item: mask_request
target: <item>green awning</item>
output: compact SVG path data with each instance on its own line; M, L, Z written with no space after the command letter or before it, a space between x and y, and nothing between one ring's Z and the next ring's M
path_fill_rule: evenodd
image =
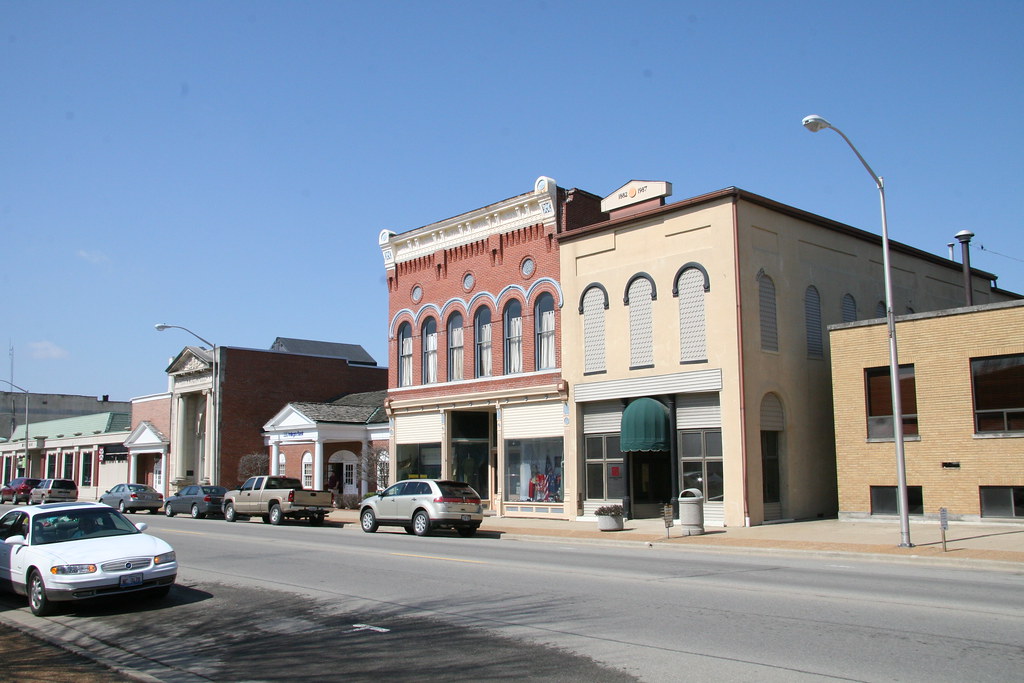
M644 397L632 401L624 410L621 421L620 450L624 452L649 451L670 451L670 415L667 407L655 399Z

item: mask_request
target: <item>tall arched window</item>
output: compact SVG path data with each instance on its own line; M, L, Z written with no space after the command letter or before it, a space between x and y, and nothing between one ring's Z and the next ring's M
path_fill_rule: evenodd
M636 276L630 283L627 290L626 303L629 308L630 362L630 369L652 367L654 363L653 338L653 308L654 290L652 281L645 276Z
M314 483L313 456L310 452L306 451L302 457L302 476L303 486L309 489L313 488Z
M550 293L544 292L537 298L534 308L535 342L535 369L540 370L556 368L555 320L554 299Z
M485 306L481 306L477 311L474 317L475 361L475 377L490 377L492 373L491 348L491 311Z
M608 294L600 285L592 285L586 289L583 295L579 310L583 317L584 372L589 373L604 372L606 368L605 353L605 312L608 307Z
M398 386L403 387L412 385L413 381L412 360L412 333L411 326L407 321L400 325L398 332L397 348L398 352Z
M463 318L461 314L457 312L452 314L449 318L447 329L448 347L448 381L455 381L463 379L463 361L464 357L463 346Z
M885 300L881 300L877 302L875 312L875 316L879 318L887 318L887 306Z
M504 370L505 374L521 373L523 369L522 344L522 306L518 300L512 300L505 307L503 316L504 346Z
M758 276L757 280L758 284L761 349L767 351L779 351L776 312L776 296L774 283L771 278L762 272Z
M435 319L431 317L424 322L422 329L422 370L423 376L422 380L424 384L434 383L438 381L437 364L437 323Z
M857 321L857 314L856 299L850 294L848 293L843 296L841 303L841 310L842 322L846 323Z
M820 295L816 287L810 285L805 291L804 305L805 309L805 323L807 350L808 358L819 359L823 358L823 338L820 299Z
M676 292L679 302L680 363L700 362L707 359L706 336L705 295L708 288L707 275L699 267L684 267L676 280Z

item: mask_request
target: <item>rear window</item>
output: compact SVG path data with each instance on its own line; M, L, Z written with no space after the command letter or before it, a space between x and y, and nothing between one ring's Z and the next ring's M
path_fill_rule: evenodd
M203 486L202 489L203 493L213 495L223 495L227 490L226 488L219 486Z
M76 487L75 482L68 480L55 480L52 484L51 488L60 489L75 489Z
M270 489L302 489L303 485L298 479L281 477L270 477L267 482L265 488Z
M479 494L471 487L467 484L461 484L449 482L438 482L439 487L444 497L479 498Z

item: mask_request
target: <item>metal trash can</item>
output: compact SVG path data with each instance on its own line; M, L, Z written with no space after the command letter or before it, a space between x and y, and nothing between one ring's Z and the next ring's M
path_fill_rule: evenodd
M693 488L681 491L678 499L680 523L682 535L704 535L704 521L703 508L704 498L701 490Z

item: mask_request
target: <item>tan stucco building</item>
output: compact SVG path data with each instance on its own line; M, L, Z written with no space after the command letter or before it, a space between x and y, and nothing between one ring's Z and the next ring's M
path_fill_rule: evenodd
M923 519L939 517L940 508L946 508L949 519L971 521L1024 520L1024 300L914 314L897 318L896 335L898 346L909 514ZM833 326L830 330L835 413L839 512L841 518L896 515L897 478L894 452L887 327L882 319Z
M603 200L608 220L557 235L565 304L562 310L562 375L569 387L569 423L566 435L565 497L579 502L577 512L587 516L602 503L624 501L636 517L660 514L663 503L694 487L703 493L705 523L740 527L772 520L835 515L837 499L828 324L884 316L881 237L733 187L666 205L669 183L633 181ZM947 309L964 300L962 268L952 261L894 242L892 248L895 313ZM993 286L994 276L975 270L972 274L975 303L989 303L1015 298ZM651 444L645 429L653 427L665 435Z

